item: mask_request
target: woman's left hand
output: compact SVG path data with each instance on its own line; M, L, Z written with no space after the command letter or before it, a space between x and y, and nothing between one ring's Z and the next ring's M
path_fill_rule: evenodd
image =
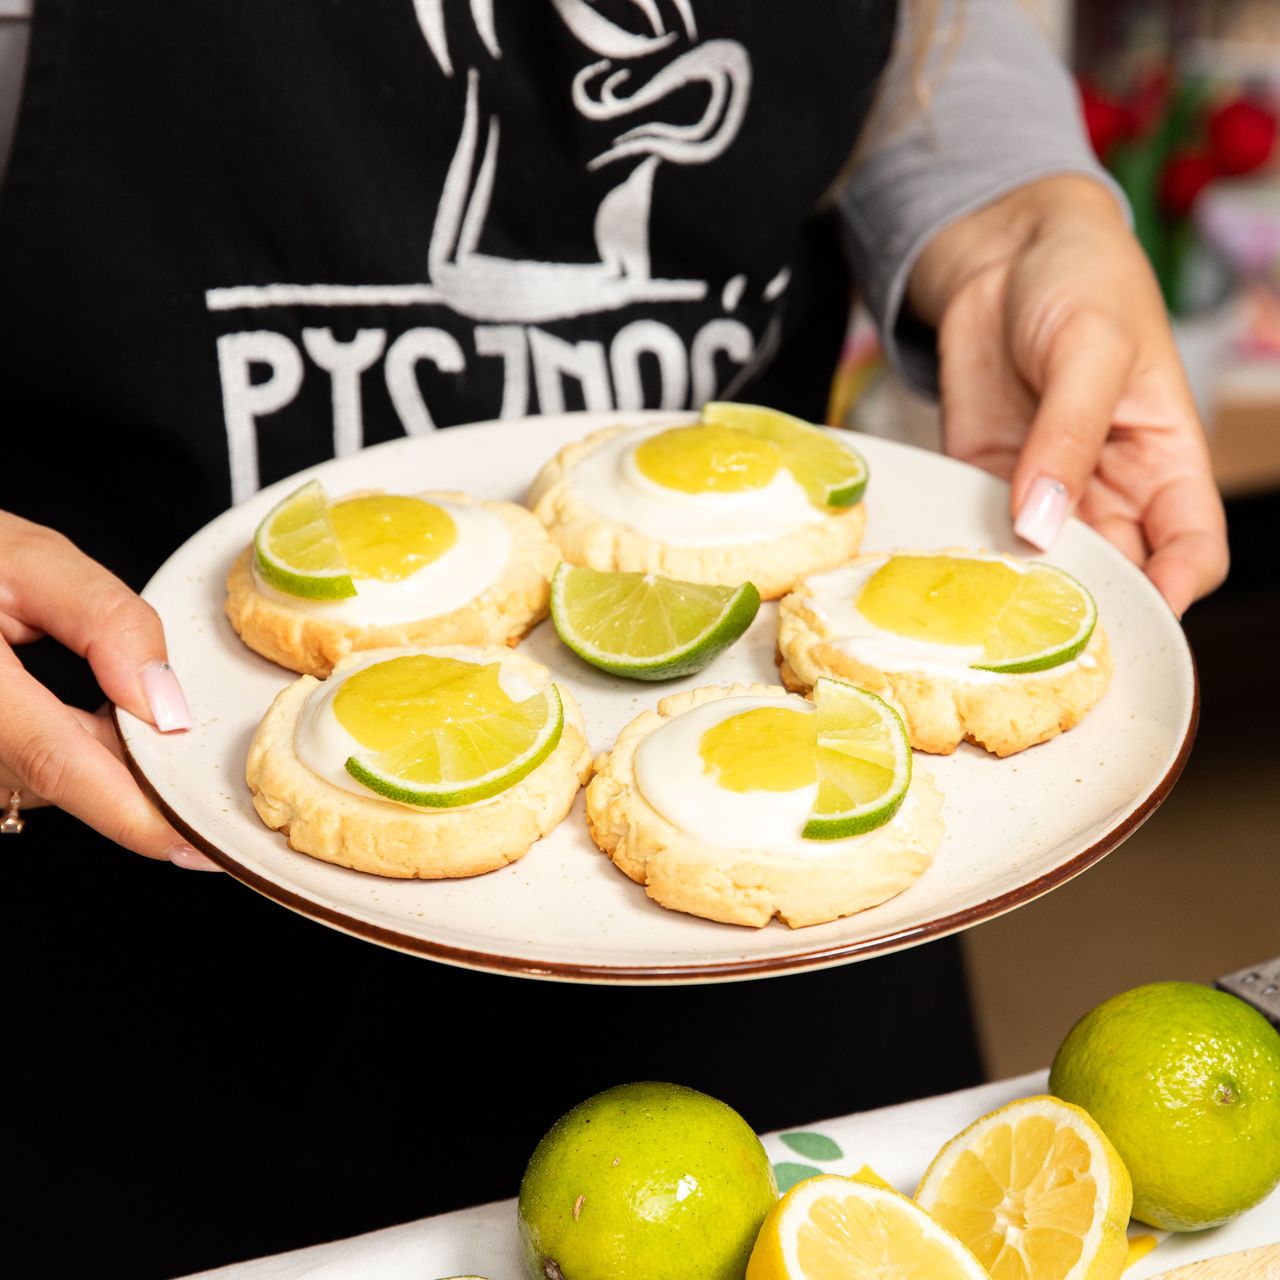
M948 226L925 248L913 271L908 292L914 312L938 330L945 452L1010 480L1016 532L1045 551L1072 509L1144 569L1177 614L1222 583L1228 566L1225 520L1204 434L1178 355L1160 292L1143 251L1126 226L1116 201L1103 186L1085 177L1065 176L1038 180Z

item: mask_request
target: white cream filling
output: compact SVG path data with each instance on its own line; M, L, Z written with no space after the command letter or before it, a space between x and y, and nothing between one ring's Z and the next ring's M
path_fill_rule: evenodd
M642 740L633 759L636 783L645 800L672 825L704 843L736 850L756 850L819 859L843 853L865 841L873 832L838 840L806 840L801 834L818 794L817 782L784 792L762 790L732 791L717 785L698 752L703 733L729 717L760 708L785 707L813 714L813 704L795 695L741 695L702 704L665 723ZM893 822L908 814L914 802L910 790Z
M478 505L464 505L432 498L426 499L446 512L455 522L458 537L446 552L404 579L389 582L368 578L354 579L357 595L338 600L314 600L282 593L263 581L254 566L254 586L262 595L318 617L359 626L395 626L446 614L463 607L490 588L502 575L511 556L511 536L505 522L496 513Z
M321 682L309 694L300 711L294 730L294 751L300 762L314 774L334 786L358 796L375 799L420 813L431 811L426 807L398 802L371 790L346 771L345 763L352 756L366 756L371 753L340 722L333 709L333 699L347 678L368 667L391 658L423 653L486 665L493 660L501 663L498 678L500 687L515 702L532 696L546 686L546 678L537 683L531 679L532 672L523 665L496 657L477 661L476 650L461 646L439 646L425 649L374 650L362 655L339 673ZM452 807L451 811L482 806L500 798L501 794L469 805Z
M803 581L808 593L805 599L807 608L828 631L828 643L862 663L881 671L907 671L944 677L952 681L977 685L996 684L1023 677L974 669L970 664L982 660L982 646L948 645L901 636L876 626L861 613L855 602L868 579L892 557L888 554L878 559L812 575ZM1028 571L1025 563L996 554L974 555L970 558L997 561L1021 573ZM1093 659L1083 656L1050 669L1055 675L1078 665L1095 665Z
M767 541L827 519L826 513L813 505L790 471L782 467L766 487L737 492L689 494L661 486L644 475L635 463L634 449L646 439L670 428L663 427L632 430L605 440L577 462L566 474L566 487L578 501L612 521L624 525L652 540L678 546L714 546Z

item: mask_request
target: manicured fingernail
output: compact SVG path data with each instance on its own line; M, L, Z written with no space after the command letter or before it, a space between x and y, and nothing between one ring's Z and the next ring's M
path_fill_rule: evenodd
M182 843L171 846L166 852L169 860L175 865L184 869L203 871L220 871L220 867L205 855L188 844Z
M1015 522L1015 533L1042 551L1050 547L1061 530L1069 511L1069 498L1065 485L1051 477L1040 475L1033 481Z
M190 729L192 721L188 705L176 675L167 662L154 661L145 665L140 672L140 683L150 708L155 725L162 732Z

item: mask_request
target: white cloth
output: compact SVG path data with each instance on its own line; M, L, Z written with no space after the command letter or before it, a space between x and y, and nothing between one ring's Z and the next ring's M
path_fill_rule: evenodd
M199 1273L207 1280L428 1280L474 1274L492 1280L526 1280L517 1233L514 1199L429 1218L344 1240ZM1048 1074L1044 1071L968 1090L814 1124L803 1131L811 1141L794 1139L791 1146L780 1133L762 1138L772 1161L811 1164L825 1172L850 1174L866 1166L909 1195L934 1155L946 1141L984 1113L1017 1098L1045 1092ZM1144 1280L1185 1263L1280 1241L1280 1192L1278 1188L1264 1203L1220 1228L1172 1237L1135 1223L1130 1235L1153 1235L1162 1242L1128 1271L1124 1280ZM796 1153L797 1145L833 1156L822 1160Z

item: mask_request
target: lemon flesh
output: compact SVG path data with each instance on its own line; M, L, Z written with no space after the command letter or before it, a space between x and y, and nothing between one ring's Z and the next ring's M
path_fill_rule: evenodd
M561 640L589 664L616 675L643 680L670 679L700 671L744 633L759 609L760 597L756 587L748 582L736 588L683 582L651 574L599 571L562 562L553 575L550 606L554 626Z
M760 790L786 792L810 785L817 779L816 740L813 715L809 712L780 707L763 707L728 717L701 734L698 750L707 771L712 773L718 786L737 792Z
M1074 659L1084 650L1096 623L1096 607L1089 593L1074 578L1048 565L1033 564L1022 572L998 560L942 555L894 555L868 578L855 601L858 611L876 627L910 639L980 649L980 657L969 665L977 669L1013 674L1040 671Z
M816 710L811 719L815 735L818 795L802 835L810 839L841 839L869 832L891 821L904 801L911 781L912 755L904 724L894 709L875 695L842 681L821 677L815 687Z
M440 507L416 497L390 494L373 494L345 499L329 506L329 517L346 564L353 578L364 578L392 582L407 578L448 551L457 542L457 527L451 516Z
M412 654L373 664L350 675L333 696L333 711L340 724L366 750L346 760L345 770L376 793L403 803L436 808L457 807L497 795L525 777L549 755L560 739L564 712L554 684L520 702L512 699L499 684L500 663L476 664L434 655Z
M930 1280L986 1280L986 1273L962 1242L935 1221L917 1205L894 1190L859 1179L822 1174L795 1185L766 1217L746 1270L746 1280L853 1280L864 1277L926 1277Z
M738 492L766 487L784 465L784 453L771 442L723 425L699 423L670 429L648 438L635 449L634 460L641 473L663 487L693 494L708 492Z
M915 1199L940 1223L965 1242L994 1280L1116 1280L1128 1261L1127 1227L1132 1199L1129 1175L1111 1143L1087 1112L1046 1095L1020 1100L987 1114L945 1145L927 1170Z
M1168 1230L1197 1230L1221 1224L1263 1200L1280 1182L1280 1036L1262 1015L1234 995L1195 983L1163 982L1144 985L1111 997L1082 1018L1069 1033L1054 1058L1049 1083L1053 1092L1087 1109L1115 1145L1133 1178L1135 1218Z
M705 424L730 429L761 442L768 442L778 450L785 464L814 506L840 508L856 505L863 498L869 472L864 459L835 433L786 414L765 407L727 402L708 402L702 408L701 421Z
M680 1085L645 1082L619 1085L582 1102L559 1119L538 1143L521 1180L517 1218L528 1274L535 1280L558 1276L572 1280L740 1280L757 1234L778 1193L773 1170L762 1144L743 1118L721 1101Z
M273 508L259 525L254 537L254 561L259 574L269 585L287 594L313 599L339 599L356 595L356 589L336 532L330 519L327 499L320 482L310 481L292 493Z

